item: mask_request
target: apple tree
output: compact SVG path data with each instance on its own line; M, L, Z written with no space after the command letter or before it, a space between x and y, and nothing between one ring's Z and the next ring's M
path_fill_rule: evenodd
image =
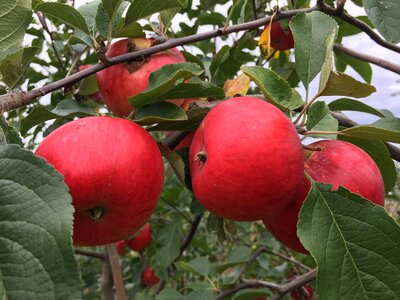
M362 101L381 91L371 83L381 69L400 75L400 66L389 57L379 57L368 54L366 49L354 49L345 45L348 39L367 39L395 56L400 54L400 4L387 0L316 0L293 0L280 3L264 0L135 0L51 1L7 0L0 5L0 293L0 299L118 299L159 300L234 299L238 300L275 299L400 299L400 183L398 178L400 157L400 116L386 108L377 108ZM358 123L346 113L369 115L368 122ZM363 15L355 17L355 11L362 11Z

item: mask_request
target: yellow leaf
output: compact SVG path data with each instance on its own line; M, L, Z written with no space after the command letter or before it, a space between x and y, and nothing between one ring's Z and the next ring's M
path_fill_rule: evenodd
M249 88L250 84L250 79L247 75L243 74L240 75L232 80L227 80L224 85L224 90L226 98L227 97L231 97L238 94L245 95L247 92Z

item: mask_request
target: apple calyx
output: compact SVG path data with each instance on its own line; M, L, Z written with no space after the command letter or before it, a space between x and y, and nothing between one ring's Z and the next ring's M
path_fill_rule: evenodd
M103 217L104 213L104 208L100 207L95 207L93 208L88 210L90 217L93 221L96 221Z
M194 160L200 162L204 164L205 163L207 159L207 155L206 151L202 150L198 152L197 153L194 157Z

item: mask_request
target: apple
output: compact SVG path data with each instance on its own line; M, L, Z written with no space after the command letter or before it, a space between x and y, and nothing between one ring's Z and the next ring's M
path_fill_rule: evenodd
M117 251L119 255L124 255L126 253L126 249L125 247L126 245L124 240L121 240L115 243L115 244Z
M137 236L134 237L130 239L125 239L125 244L130 248L135 251L142 251L144 250L151 244L152 240L152 231L150 223L146 223L142 229L138 232Z
M196 131L189 152L189 160L194 194L201 204L211 212L221 217L237 221L255 221L263 218L266 211L279 209L291 202L297 188L302 182L304 174L304 163L302 147L297 131L286 115L273 105L261 99L245 96L223 101L209 112Z
M270 38L270 46L276 50L283 51L290 49L294 47L294 41L292 33L289 27L289 25L290 19L288 20L273 21L271 25Z
M308 145L321 151L305 150L305 170L314 181L321 182L332 185L332 191L337 190L339 186L343 186L352 192L358 194L376 204L384 207L385 192L383 179L378 167L370 156L361 149L350 143L337 140L323 140ZM297 236L297 230L298 214L303 203L308 194L310 187L310 182L304 177L304 183L297 191L294 201L278 212L271 213L267 211L263 221L265 225L274 236L281 242L288 247L296 251L303 253L308 253L301 243Z
M310 300L314 299L313 296L314 294L312 286L311 286L307 284L302 287L307 291L307 293L308 295L303 294L303 290L302 292L301 288L293 290L290 293L292 299L295 300Z
M62 174L73 198L72 203L75 210L74 214L73 241L75 245L86 246L92 246L113 243L125 238L146 223L158 201L162 190L164 171L163 161L158 147L155 141L143 128L129 120L109 117L87 117L70 122L60 127L47 136L42 142L36 151L36 155L44 158Z
M157 284L160 280L155 274L153 270L149 265L143 272L141 276L142 282L145 286L149 287L149 288Z
M98 89L98 91L92 94L89 94L88 97L98 102L101 102L102 100L102 96L100 91ZM84 70L93 66L90 64L85 64L87 65L82 65L78 67L79 71Z
M128 101L128 98L142 92L148 87L150 74L163 66L170 64L185 62L185 59L178 49L173 48L168 50L155 54L141 62L132 62L129 64L123 63L112 66L97 73L97 78L100 90L106 104L111 111L116 115L121 117L125 117L129 115L133 108ZM111 44L106 54L107 57L115 57L127 53L129 46L129 39L123 39ZM136 46L137 51L151 46L151 39L130 39L131 45ZM184 103L184 99L180 100L169 100L179 106Z

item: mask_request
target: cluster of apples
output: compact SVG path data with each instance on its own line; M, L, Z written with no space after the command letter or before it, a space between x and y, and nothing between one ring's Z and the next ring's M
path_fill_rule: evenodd
M304 150L297 132L290 119L276 107L266 101L248 96L226 99L209 112L194 134L189 153L189 160L194 194L201 204L216 215L236 221L253 221L262 220L271 233L285 245L299 252L308 253L297 238L296 227L299 210L311 187L305 173L315 180L331 184L333 189L342 186L380 205L384 205L384 189L382 177L373 160L359 148L347 142L330 140L320 141L309 146L317 151ZM63 125L46 137L36 151L36 155L44 158L62 174L73 198L74 216L73 241L75 245L86 246L102 245L123 240L128 245L134 241L125 239L140 228L147 222L159 199L163 185L164 171L163 161L155 139L140 126L126 119L101 116L79 119ZM129 115L132 109L127 98L143 91L147 87L150 73L164 65L185 61L178 49L171 49L154 55L140 63L119 64L96 73L101 94L106 104L115 115L122 117ZM106 56L112 57L133 49L148 47L151 40L145 39L124 40L111 44ZM190 100L171 100L180 106Z

